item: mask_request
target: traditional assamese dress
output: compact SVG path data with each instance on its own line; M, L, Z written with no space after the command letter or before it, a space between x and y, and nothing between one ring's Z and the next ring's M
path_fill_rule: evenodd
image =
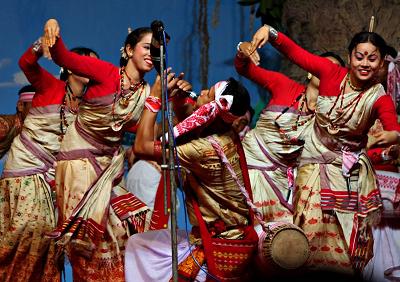
M316 269L350 273L354 270L361 271L372 255L373 239L371 235L371 225L382 204L373 169L365 151L368 131L377 117L381 120L385 130L399 130L393 102L385 93L382 85L377 84L364 91L356 91L345 94L341 91L347 82L348 69L334 64L328 60L309 53L301 48L283 34L279 32L278 39L272 44L299 66L320 78L319 95L315 112L315 121L312 130L307 134L296 181L296 192L294 222L303 229L310 242L311 252L308 264Z
M30 82L36 89L36 93L32 101L32 106L25 120L21 133L14 140L11 146L0 183L0 281L57 281L61 279L60 271L56 265L56 254L54 241L44 235L56 227L56 219L53 194L54 184L54 165L61 141L60 137L65 131L66 127L63 127L64 132L61 132L60 121L60 111L64 110L65 122L70 124L76 116L70 112L67 106L63 106L66 92L65 87L65 82L59 80L42 68L37 62L39 58L30 47L23 55L19 62L21 68Z
M304 98L305 86L294 81L280 73L267 70L257 66L248 59L236 56L235 65L237 72L261 86L269 91L271 95L271 99L267 107L262 111L255 127L247 133L242 141L248 167L254 203L262 212L265 222L278 221L293 222L293 207L291 201L291 197L294 181L293 171L296 167L304 142L303 131L312 124L313 113L299 112L299 98Z
M252 236L249 227L249 210L245 202L245 198L229 172L224 166L215 150L207 138L199 138L177 147L178 156L180 164L187 173L186 178L189 184L186 192L196 199L202 217L213 236L226 239L242 239L247 236ZM126 256L126 281L169 281L172 275L171 262L171 247L169 230L158 230L132 235L128 241ZM182 229L178 234L178 252L179 274L186 279L193 279L200 274L196 281L204 281L204 272L200 271L196 263L191 256L192 252L204 270L208 269L203 264L205 260L204 253L198 241L200 237L199 224L191 201L187 199L186 204L188 216L193 227L191 241ZM239 181L243 181L241 169L239 163L239 157L234 140L233 131L222 134L215 134L211 135L221 146L238 177ZM225 264L220 267L230 268L235 258L229 258L229 250L227 250ZM258 236L253 231L256 242Z
M135 91L121 90L121 81L123 74L120 69L109 63L87 56L81 56L67 50L64 45L60 37L50 50L54 61L76 74L90 78L87 92L81 103L78 116L75 121L69 128L57 158L56 179L57 204L59 211L58 227L51 235L59 240L57 244L64 247L72 265L74 281L124 281L124 266L123 262L125 243L131 234L143 230L147 207L131 193L124 189L123 177L124 167L124 152L121 146L123 131L127 129L128 122L135 122L139 120L145 101L150 91L149 85L143 81L138 84Z

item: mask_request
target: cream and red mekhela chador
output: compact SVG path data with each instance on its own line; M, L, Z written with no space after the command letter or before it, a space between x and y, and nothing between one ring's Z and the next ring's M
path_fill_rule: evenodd
M381 200L377 186L374 172L364 149L367 142L367 133L377 117L381 120L385 130L399 130L393 102L385 93L381 84L377 84L366 90L343 94L343 87L347 82L349 70L334 64L325 58L313 55L297 45L282 33L278 33L278 38L272 44L299 66L320 78L319 94L315 115L315 120L313 128L306 138L296 181L296 192L294 222L304 230L311 244L311 254L308 264L315 269L352 273L354 269L361 270L372 256L373 239L371 235L371 223L381 207Z
M123 82L123 70L99 59L78 55L65 49L62 39L58 38L57 42L50 50L54 61L61 66L65 67L74 73L90 78L91 82L81 104L77 118L69 128L62 145L57 159L56 178L57 205L59 209L59 220L57 229L50 235L57 239L57 244L64 247L73 268L74 281L124 281L124 256L125 242L131 234L143 230L147 208L140 200L123 188L124 154L121 144L123 131L126 129L128 122L136 122L140 117L146 98L149 94L150 86L144 81L139 82L133 91L120 89Z
M255 127L247 133L242 141L248 167L254 203L262 212L265 222L278 221L293 222L293 207L291 201L291 195L294 183L293 171L297 165L298 159L304 144L304 138L303 133L310 125L314 113L306 112L299 112L299 108L306 109L305 102L305 86L294 81L280 73L267 70L255 65L247 58L241 58L238 54L235 58L235 67L238 73L253 81L269 91L271 95L271 99L267 107L262 111Z
M54 241L44 235L56 227L56 219L54 201L52 194L54 187L54 163L60 147L61 135L66 131L66 124L71 124L75 116L64 103L65 97L70 94L66 89L66 83L59 80L42 68L37 62L41 55L29 48L20 59L19 63L27 78L36 89L31 108L25 120L21 133L14 140L11 146L0 183L0 281L57 281L61 279L60 271L55 264L57 260ZM60 111L64 112L62 119Z

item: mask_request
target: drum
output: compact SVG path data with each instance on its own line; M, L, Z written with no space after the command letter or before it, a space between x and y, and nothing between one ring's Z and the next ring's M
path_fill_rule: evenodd
M293 270L302 266L307 260L310 253L308 240L302 230L297 226L293 224L284 222L269 222L267 232L263 231L260 235L259 238L258 254L261 265L260 266L266 269L285 270Z

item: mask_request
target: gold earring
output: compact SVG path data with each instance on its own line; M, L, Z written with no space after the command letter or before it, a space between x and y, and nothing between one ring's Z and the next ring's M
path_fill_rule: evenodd
M307 74L307 79L310 80L311 80L312 76L312 74L310 73Z

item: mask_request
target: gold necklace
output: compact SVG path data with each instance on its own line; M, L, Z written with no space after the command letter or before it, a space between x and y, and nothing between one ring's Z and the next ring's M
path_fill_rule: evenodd
M348 75L347 80L348 84L353 91L359 92L365 89L362 87L358 88L352 85L350 76L350 72L349 74L348 72L347 77Z

